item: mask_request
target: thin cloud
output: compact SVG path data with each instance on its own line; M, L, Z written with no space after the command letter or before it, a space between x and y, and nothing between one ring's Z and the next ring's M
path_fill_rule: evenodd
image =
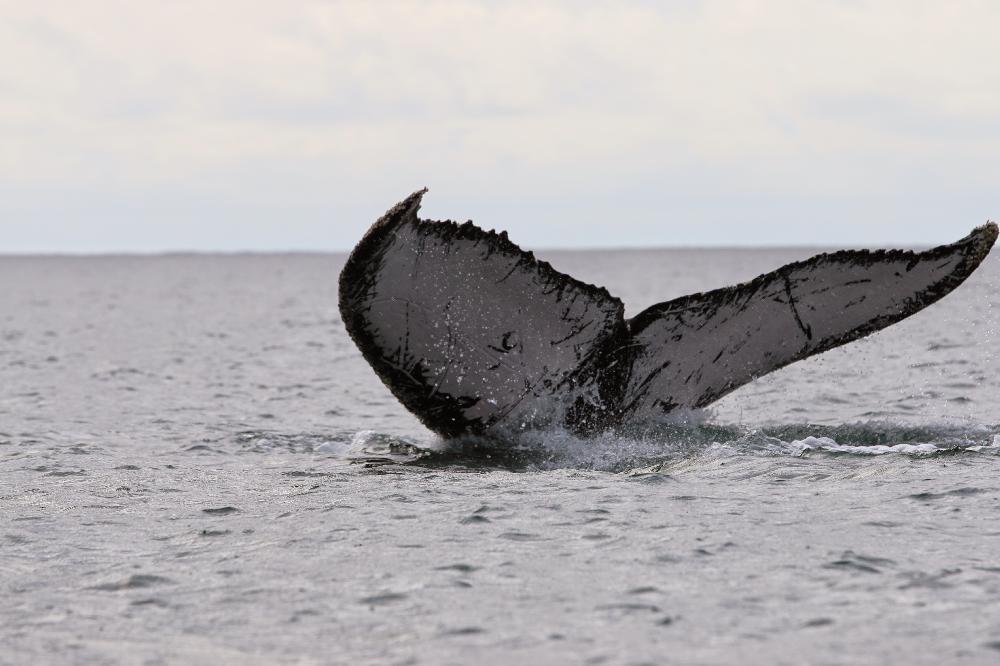
M995 183L1000 181L996 117L1000 117L1000 62L992 54L1000 7L997 3L609 2L343 2L251 3L222 0L211 3L46 2L42 7L7 2L0 24L0 180L0 214L15 231L0 250L75 249L60 237L88 238L87 249L348 247L377 212L419 186L432 186L427 213L437 216L473 215L487 226L504 226L526 245L673 243L941 241L996 212ZM800 218L820 208L827 227L803 231ZM156 208L138 212L132 201L158 202ZM74 224L87 233L58 234Z

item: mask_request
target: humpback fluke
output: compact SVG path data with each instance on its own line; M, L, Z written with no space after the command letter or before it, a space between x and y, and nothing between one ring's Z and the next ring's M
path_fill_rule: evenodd
M997 225L988 223L956 243L925 251L841 251L788 265L746 283L656 305L625 321L623 303L603 289L575 280L514 245L504 233L487 232L472 224L421 220L416 216L424 189L393 207L371 227L349 258L340 276L340 310L347 330L373 368L396 397L430 429L444 436L502 434L559 422L582 432L657 417L676 409L704 407L750 381L789 364L871 334L922 310L959 286L984 260L998 237Z

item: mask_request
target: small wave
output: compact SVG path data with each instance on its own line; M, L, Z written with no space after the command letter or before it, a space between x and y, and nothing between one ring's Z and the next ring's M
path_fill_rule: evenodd
M338 453L348 448L352 435L346 432L324 434L308 433L298 433L290 434L264 430L241 431L235 435L235 440L242 452L251 453L302 453L333 452Z
M395 435L368 430L353 433L341 432L328 434L300 433L292 434L257 430L237 433L235 438L243 453L282 453L323 455L360 463L412 463L433 454L434 439L427 442L411 441Z
M788 445L793 455L801 456L811 451L821 451L875 456L893 453L917 456L940 453L942 449L935 444L931 443L884 445L842 445L830 437L815 437L811 436L801 440L793 441Z

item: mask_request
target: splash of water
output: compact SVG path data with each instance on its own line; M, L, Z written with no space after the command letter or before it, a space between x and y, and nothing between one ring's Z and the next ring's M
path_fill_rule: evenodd
M803 458L818 456L862 456L901 455L921 457L949 454L1000 454L1000 426L940 424L914 426L883 422L868 422L829 426L803 424L770 426L756 428L711 424L698 417L686 420L649 424L624 431L608 431L586 439L562 428L528 431L504 441L472 439L418 441L370 431L356 432L347 451L339 451L357 460L390 462L437 467L500 468L527 470L582 469L622 472L685 459L743 456L785 456Z

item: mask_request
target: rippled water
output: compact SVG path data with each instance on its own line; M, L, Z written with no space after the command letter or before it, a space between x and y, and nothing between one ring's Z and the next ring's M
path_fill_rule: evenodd
M336 311L335 281L344 257L318 255L0 258L0 663L610 663L995 663L1000 657L1000 262L997 257L947 300L886 332L771 375L676 423L583 441L561 432L537 433L500 451L473 441L444 445L426 431L384 389L347 339ZM541 253L563 271L608 287L634 312L654 302L739 281L813 253L806 250Z

